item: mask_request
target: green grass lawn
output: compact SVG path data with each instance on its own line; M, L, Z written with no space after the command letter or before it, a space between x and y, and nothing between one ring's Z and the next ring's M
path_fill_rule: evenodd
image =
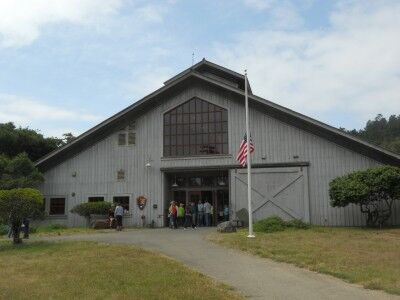
M252 239L247 238L247 230L241 230L236 233L228 234L212 233L208 238L212 241L225 246L242 250L259 256L293 264L300 267L307 268L311 270L332 275L353 283L357 283L371 289L381 289L394 294L400 294L400 229L394 229L376 230L356 228L343 228L313 227L307 230L289 229L280 232L268 233L256 233L256 238Z
M15 247L3 240L0 244L0 268L1 272L0 289L0 299L147 299L242 299L230 289L230 288L186 267L179 263L166 257L134 247L84 242L42 242L26 243Z

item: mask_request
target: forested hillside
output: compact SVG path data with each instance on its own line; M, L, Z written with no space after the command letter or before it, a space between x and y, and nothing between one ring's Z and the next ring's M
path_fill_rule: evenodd
M64 138L45 137L38 131L28 128L17 127L11 122L7 123L0 123L0 156L4 155L10 158L14 157L21 153L25 152L32 161L34 161L72 140L74 137L70 132L63 135Z
M378 145L392 151L400 154L400 115L392 115L387 119L380 114L378 114L374 120L368 120L364 128L359 130L348 130L341 128L343 130L351 134L369 142L373 144Z

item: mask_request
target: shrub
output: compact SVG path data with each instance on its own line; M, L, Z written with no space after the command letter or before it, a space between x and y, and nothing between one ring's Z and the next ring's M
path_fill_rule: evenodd
M308 229L310 228L310 224L306 223L301 220L297 219L294 219L287 222L286 223L286 227L290 228L303 229Z
M285 228L285 223L280 217L276 216L273 216L268 218L259 221L254 224L254 231L259 232L272 232L283 231Z
M288 221L283 221L280 217L276 216L272 216L265 219L263 219L255 223L253 227L255 232L275 232L282 231L288 228L302 229L306 229L310 228L310 225L300 220L296 219Z
M367 214L366 226L383 226L390 217L392 212L393 202L400 199L400 168L389 166L382 166L384 167L372 168L362 171L353 172L347 175L336 178L330 182L330 187L329 192L331 200L330 204L334 207L344 207L350 204L354 204L359 206L362 213Z
M0 223L0 236L4 235L8 233L8 226Z
M23 241L19 237L21 228L21 224L24 218L31 218L36 216L38 212L42 210L43 196L38 190L30 188L15 188L17 189L5 190L0 190L0 220L4 223L11 224L13 231L13 243L19 243Z
M70 213L75 213L86 218L87 220L88 226L90 222L90 215L92 214L107 215L108 212L111 208L112 203L104 201L100 201L98 202L92 202L82 203L77 205L73 208L71 209Z

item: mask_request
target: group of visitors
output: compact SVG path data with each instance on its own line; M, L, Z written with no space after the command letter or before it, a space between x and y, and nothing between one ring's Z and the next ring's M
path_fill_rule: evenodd
M193 201L187 204L186 208L184 203L178 203L174 201L170 201L169 214L169 227L175 229L182 226L185 230L189 227L192 227L194 229L205 226L207 227L212 226L213 222L214 209L212 205L207 200L204 202L199 200L197 204ZM229 209L227 205L225 205L223 211L225 221L229 218Z
M28 218L23 218L22 223L21 225L20 223L20 227L23 233L23 238L25 239L29 239L30 227L30 222ZM14 234L14 230L18 230L19 229L15 228L16 225L13 226L13 224L9 224L8 234L8 238L12 238Z

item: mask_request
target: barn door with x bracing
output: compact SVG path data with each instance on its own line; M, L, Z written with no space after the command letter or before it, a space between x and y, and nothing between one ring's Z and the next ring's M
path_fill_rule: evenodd
M285 220L298 219L309 222L308 176L307 173L307 167L286 167L282 168L261 168L252 170L252 197L253 219L255 221L274 215L278 216ZM233 184L233 194L235 198L236 212L243 208L247 208L247 169L240 169L232 174Z

